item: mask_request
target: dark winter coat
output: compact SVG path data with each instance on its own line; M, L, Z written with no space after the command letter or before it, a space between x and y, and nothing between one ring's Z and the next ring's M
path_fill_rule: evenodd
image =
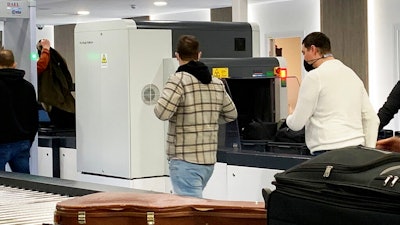
M46 69L43 73L38 75L38 93L39 101L44 103L47 105L54 106L60 109L71 113L75 113L75 100L70 91L73 90L73 84L71 75L69 71L66 63L62 56L54 49L50 47L50 61Z
M379 109L378 116L380 120L380 124L379 129L380 130L388 124L394 116L396 114L397 114L400 108L400 81L398 81L398 82L392 90L383 106Z
M0 104L1 108L0 113L0 144L15 142L25 140L30 140L32 143L38 130L38 107L35 90L32 84L23 78L25 73L23 70L13 69L0 69Z

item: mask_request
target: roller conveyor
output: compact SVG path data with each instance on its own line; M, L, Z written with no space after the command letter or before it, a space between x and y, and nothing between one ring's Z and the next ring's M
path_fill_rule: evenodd
M9 225L32 225L53 224L55 206L59 202L70 198L70 197L57 194L41 192L37 191L22 189L0 185L0 224Z
M37 176L33 175L7 172L0 171L0 225L44 225L53 224L55 207L58 202L71 198L75 196L80 196L97 192L150 192L147 191L121 187L84 182Z

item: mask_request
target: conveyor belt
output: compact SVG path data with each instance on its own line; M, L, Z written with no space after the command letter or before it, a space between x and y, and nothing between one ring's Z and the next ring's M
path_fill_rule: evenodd
M9 225L32 225L53 224L55 207L57 203L70 197L57 194L28 190L16 188L0 185L0 224Z
M53 224L55 207L58 202L75 196L79 196L99 192L141 192L154 193L154 192L121 187L84 182L68 180L57 178L44 177L32 175L0 171L0 225L34 225Z

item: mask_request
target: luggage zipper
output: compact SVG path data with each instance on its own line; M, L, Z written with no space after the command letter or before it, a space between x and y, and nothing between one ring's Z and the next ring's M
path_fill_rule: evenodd
M398 176L388 175L384 181L383 186L386 186L393 177L393 179L391 183L390 181L390 187L394 187L394 186L399 179L399 178Z
M393 187L394 187L394 186L399 179L399 177L398 176L394 176L393 180L392 181L390 186Z
M380 175L382 175L391 171L395 170L400 169L400 166L393 166L388 168L387 168L380 173Z
M390 182L390 187L394 187L394 186L396 183L400 178L399 176L388 175L384 181L383 184L383 186L386 186L392 178L394 179ZM330 175L333 168L333 166L331 165L329 165L325 167L325 170L323 176L324 178L328 178ZM388 172L393 170L398 169L400 168L400 166L394 166L396 167L391 167L381 172L381 175Z
M324 178L328 178L330 175L331 171L333 168L333 166L329 165L327 167L326 165L325 171L323 175Z
M383 183L383 186L386 186L393 177L392 183L391 181L390 183L390 187L394 187L394 186L399 179L399 176L393 175L389 174L391 175L387 175L386 178ZM383 175L394 170L400 169L400 166L393 166L391 167L390 167L384 170L379 174L382 175Z
M293 168L286 171L286 173L297 172L308 172L311 170L316 170L315 172L319 171L323 168L325 168L325 172L323 176L324 177L329 177L330 173L334 166L336 171L347 172L351 172L364 171L370 168L373 168L377 166L383 165L386 163L398 162L400 161L400 157L383 157L377 160L373 161L372 161L367 164L361 165L354 167L355 166L337 164L333 163L330 165L326 166L326 164L322 163L305 164L304 166L300 165L299 167L293 167Z

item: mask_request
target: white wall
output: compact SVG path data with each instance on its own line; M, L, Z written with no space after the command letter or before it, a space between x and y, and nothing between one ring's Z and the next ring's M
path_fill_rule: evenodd
M292 35L297 36L302 33L301 40L309 33L316 31L320 31L320 0L303 0L301 1L290 1L266 3L249 4L248 11L248 21L257 23L260 27L260 56L268 56L268 46L265 40L269 37L292 37Z
M395 28L400 29L400 19L399 15L400 1L396 0L387 0L383 1L379 0L368 0L368 14L369 22L368 26L369 64L369 96L374 107L377 111L382 106L390 92L399 79L398 69L399 65L399 59L396 55L397 49L395 37ZM398 115L394 118L388 126L384 128L389 129L400 130L400 127Z
M210 21L211 19L210 13L210 9L206 9L197 11L184 12L169 14L150 15L150 20L169 20L188 21Z
M41 30L37 29L36 32L36 44L39 40L43 39L47 39L49 40L52 47L54 47L54 26L52 25L44 25L44 26Z

